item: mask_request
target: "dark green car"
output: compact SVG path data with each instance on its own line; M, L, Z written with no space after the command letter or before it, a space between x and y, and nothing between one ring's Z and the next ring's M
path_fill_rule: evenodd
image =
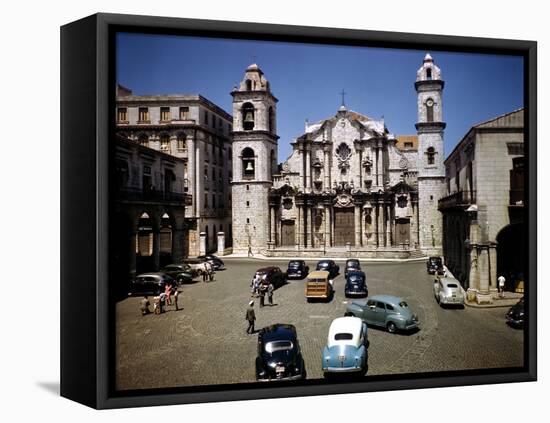
M161 270L164 273L170 276L177 281L178 284L188 283L192 283L194 278L198 276L197 272L188 264L184 263L179 264L172 264L168 265Z

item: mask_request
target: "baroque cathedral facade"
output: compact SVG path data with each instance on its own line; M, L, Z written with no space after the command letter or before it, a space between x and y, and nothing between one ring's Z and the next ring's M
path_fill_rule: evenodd
M404 258L421 255L441 254L442 220L437 203L445 191L442 98L444 82L431 56L427 53L416 76L418 120L416 124L417 136L414 143L401 143L399 138L390 133L383 119L374 119L346 108L343 101L335 115L315 123L306 122L305 131L291 143L292 153L282 164L278 164L277 156L276 99L265 75L256 64L249 66L242 81L233 91L233 154L231 191L232 199L233 253L260 253L269 256L318 255L381 258Z

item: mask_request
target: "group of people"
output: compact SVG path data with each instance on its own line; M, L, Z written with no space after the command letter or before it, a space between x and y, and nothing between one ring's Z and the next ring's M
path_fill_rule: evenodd
M166 312L166 306L174 306L176 311L179 311L178 300L179 292L176 285L170 283L165 284L165 290L157 296L153 297L153 314L160 314ZM151 304L148 298L148 296L144 296L140 303L140 309L143 316L151 313L150 308Z
M254 278L252 279L250 287L251 287L251 297L259 297L260 301L260 307L263 307L265 304L265 297L267 294L269 304L273 306L273 295L274 287L272 283L264 281L258 274L255 274Z
M203 264L202 275L203 282L213 281L215 272L211 263L207 261L206 260Z
M269 305L272 306L273 304L273 295L274 287L272 283L266 283L257 273L252 280L250 285L251 289L251 297L259 297L260 301L260 307L264 307L265 303L265 297L267 294ZM256 318L254 308L254 300L250 300L246 313L245 318L248 323L248 326L246 331L248 334L252 334L255 332L254 325Z

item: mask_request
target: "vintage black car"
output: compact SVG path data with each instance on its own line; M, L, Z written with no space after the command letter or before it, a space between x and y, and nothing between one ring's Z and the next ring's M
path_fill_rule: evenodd
M349 270L346 276L346 281L344 291L346 297L368 297L368 289L366 281L366 276L364 272L359 270Z
M302 279L306 277L309 273L309 268L306 264L304 260L292 260L288 262L287 275L287 279Z
M164 267L161 271L176 280L178 284L189 283L193 282L193 279L198 276L198 272L192 268L189 264L185 263L181 263L177 264L171 264Z
M138 275L130 284L128 295L130 296L137 295L158 295L165 290L165 285L169 283L176 287L177 283L173 278L166 274L161 272L155 272L151 273L146 273Z
M196 258L202 262L209 262L211 265L214 271L225 270L225 266L223 261L221 259L214 255L201 255L203 256L199 256Z
M306 375L305 367L299 344L295 327L288 324L275 324L268 327L261 329L258 335L258 355L256 359L256 377L258 381L275 381L304 379Z
M329 272L329 276L332 280L333 279L338 275L340 270L338 265L332 260L327 259L323 259L318 262L316 266L316 270L321 270Z
M348 273L348 272L353 270L360 271L361 269L360 261L357 259L348 259L345 264L345 271L344 273L346 277Z
M510 308L506 315L507 323L511 326L515 328L523 328L525 321L524 311L525 313L524 306L524 297L520 301Z
M443 262L441 257L437 257L433 256L435 257L429 257L427 261L427 272L432 275L436 274L440 275L444 275L445 271L443 266Z
M256 270L256 274L260 276L261 280L260 283L264 285L272 284L274 288L277 288L285 284L286 284L286 278L284 274L279 267L271 266L273 267L267 267Z

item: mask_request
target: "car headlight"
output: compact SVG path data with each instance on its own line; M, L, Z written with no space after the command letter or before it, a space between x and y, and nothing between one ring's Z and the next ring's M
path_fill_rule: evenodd
M272 362L268 363L268 366L272 368L275 368L276 367L276 363Z

